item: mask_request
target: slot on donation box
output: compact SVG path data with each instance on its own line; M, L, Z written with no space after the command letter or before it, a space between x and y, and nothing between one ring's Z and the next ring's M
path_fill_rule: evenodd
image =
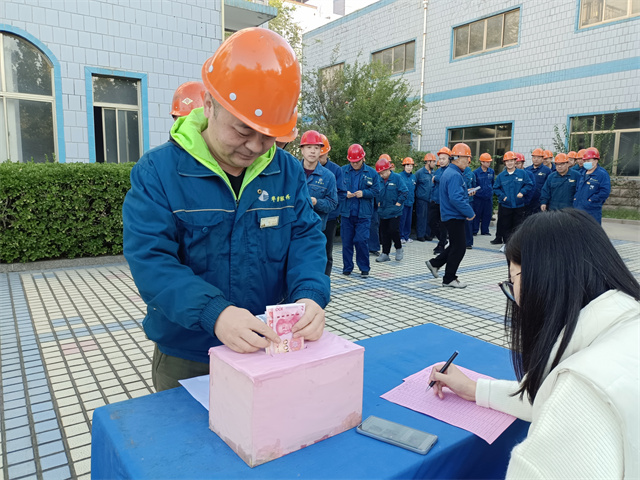
M305 343L305 350L271 356L262 351L249 354L236 353L225 346L210 348L210 392L209 427L251 467L270 461L355 427L362 421L364 348L340 337L325 331L318 341Z

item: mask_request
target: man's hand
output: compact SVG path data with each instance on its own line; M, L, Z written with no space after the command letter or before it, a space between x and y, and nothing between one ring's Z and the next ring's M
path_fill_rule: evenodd
M467 221L472 221L475 217L477 215L472 216L474 217L468 218L467 217Z
M517 196L517 198L522 198L523 196L523 194L522 193L518 193Z
M292 328L293 338L303 337L307 340L312 341L318 340L322 336L325 324L325 312L316 302L310 299L304 298L295 302L305 304L305 313Z
M541 210L542 211L546 211L547 209L547 205L545 204L543 204L540 206Z
M355 196L354 193L353 193L349 191L347 191L347 198L351 198Z
M312 204L314 207L317 203L317 199L315 197L311 197Z
M395 205L399 207L403 205L397 202L396 203Z
M353 194L356 198L362 198L363 196L363 192L361 190L359 190L357 191Z
M269 346L269 342L280 343L280 338L272 329L253 315L247 310L233 306L229 306L222 311L217 320L214 329L214 334L227 346L233 350L240 353L250 353Z

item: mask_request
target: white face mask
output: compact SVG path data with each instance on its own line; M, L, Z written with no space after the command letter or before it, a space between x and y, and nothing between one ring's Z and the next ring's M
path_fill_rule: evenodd
M583 166L586 170L589 170L593 168L593 163L591 162L585 162L584 161Z

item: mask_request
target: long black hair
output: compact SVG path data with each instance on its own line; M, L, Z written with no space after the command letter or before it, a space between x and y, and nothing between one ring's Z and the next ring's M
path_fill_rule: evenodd
M574 209L564 209L533 215L523 222L510 238L505 249L507 261L522 266L519 305L509 301L505 318L505 325L511 346L511 355L516 375L521 384L517 394L528 395L529 401L533 401L543 381L553 347L564 328L558 351L551 363L551 369L557 366L574 332L581 309L608 290L619 290L640 301L640 286L625 264L600 225L586 212Z

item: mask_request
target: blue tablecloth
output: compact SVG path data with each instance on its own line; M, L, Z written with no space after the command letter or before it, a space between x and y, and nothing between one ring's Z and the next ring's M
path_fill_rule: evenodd
M182 387L102 407L95 410L93 417L91 471L93 479L164 479L193 478L248 479L255 478L294 479L329 478L340 479L473 478L504 478L511 448L525 437L529 424L517 419L493 445L466 431L382 399L380 395L400 384L405 377L439 361L445 361L455 349L460 351L456 364L499 378L515 378L507 350L462 334L432 324L428 324L360 341L365 348L363 418L374 415L435 434L439 437L437 444L424 456L358 434L353 429L283 457L251 469L214 433L208 429L208 412Z

